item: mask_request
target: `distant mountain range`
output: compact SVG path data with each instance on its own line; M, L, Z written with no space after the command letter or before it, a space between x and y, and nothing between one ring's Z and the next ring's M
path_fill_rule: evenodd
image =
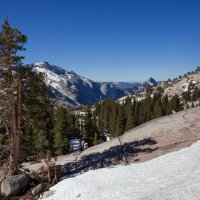
M143 82L108 82L106 83L111 84L120 89L125 90L129 88L135 88L144 87L153 86L157 85L157 83L154 78L150 77L147 81Z
M26 66L32 67L34 71L38 73L40 72L45 74L45 84L49 87L50 93L50 97L56 101L61 104L66 104L70 106L78 106L85 105L89 104L90 105L101 100L111 98L115 100L129 94L137 94L143 90L147 87L156 85L158 83L151 77L149 80L142 83L136 82L96 82L89 79L81 76L72 71L69 72L62 68L57 66L51 65L47 62L42 62L38 63L32 64Z
M152 86L150 93L149 94L153 97L155 93L161 92L162 96L166 96L167 95L169 99L170 99L176 95L180 98L180 101L183 107L183 108L187 108L200 105L200 67L197 67L196 71L189 72L181 76L174 78L173 80L169 79L166 81L154 82L154 78L151 78L147 81L143 83L143 87L150 85L152 83L153 88ZM127 94L127 96L121 97L119 100L119 102L123 103L124 101L128 96L137 99L135 100L140 100L144 99L147 93L145 90L144 92L140 92L140 93L135 95Z

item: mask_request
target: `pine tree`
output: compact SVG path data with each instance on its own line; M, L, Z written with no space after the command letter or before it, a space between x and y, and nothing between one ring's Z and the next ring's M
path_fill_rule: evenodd
M158 93L154 94L153 101L154 105L153 114L153 118L157 118L163 116L163 112L161 100L162 99L162 95L159 91Z
M127 115L127 119L126 123L125 132L131 129L135 126L134 117L134 108L132 104L129 104L128 114Z
M55 112L55 121L54 125L55 143L56 155L61 155L65 154L69 151L68 146L69 146L68 141L68 137L67 130L68 126L66 116L66 110L62 107L58 107L56 111Z
M22 56L17 55L18 51L25 50L23 46L26 42L27 38L18 29L10 27L8 20L5 20L4 24L2 25L2 29L0 33L0 65L1 81L0 85L2 90L6 90L6 93L3 94L4 97L1 97L1 105L2 103L5 111L1 110L4 114L7 113L4 119L7 118L6 121L7 124L6 127L10 134L10 153L9 168L8 175L12 175L17 173L20 153L19 153L21 121L21 81L16 74L12 71L21 65ZM6 84L6 89L5 87Z
M154 118L158 118L158 117L162 116L162 111L161 102L158 100L156 100L154 104L154 115L153 113Z
M91 111L89 107L86 108L86 113L84 117L84 123L83 134L83 138L87 143L89 147L93 145L94 135L94 131L93 122L92 115Z
M113 101L112 108L112 112L110 114L110 119L109 130L112 137L116 136L115 135L116 128L117 116L119 107L118 103L114 102Z
M22 88L22 99L23 107L22 112L23 118L22 123L23 133L21 138L23 142L21 150L26 154L30 154L30 156L45 157L47 149L52 152L54 151L53 147L54 142L53 135L53 110L48 95L48 89L44 82L44 77L42 73L38 74L28 67L24 67L19 70L20 77L26 82ZM31 147L28 151L27 147ZM27 155L22 155L25 156Z
M119 136L123 134L124 132L125 127L126 123L126 117L124 113L124 110L122 106L120 106L118 115L116 129L115 136Z
M172 110L176 111L177 112L181 110L182 110L182 106L181 105L180 100L177 94L175 94L171 99L169 102L170 108Z
M168 97L169 96L165 95L162 100L162 106L164 115L168 115L172 113L171 112L169 106L169 102Z

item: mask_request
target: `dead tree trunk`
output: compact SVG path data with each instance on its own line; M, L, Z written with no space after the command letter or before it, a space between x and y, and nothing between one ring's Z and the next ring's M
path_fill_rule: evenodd
M51 165L50 167L51 162L51 158L50 151L47 151L45 162L46 163L47 171L48 182L51 183L51 174L50 172L51 168L50 170Z

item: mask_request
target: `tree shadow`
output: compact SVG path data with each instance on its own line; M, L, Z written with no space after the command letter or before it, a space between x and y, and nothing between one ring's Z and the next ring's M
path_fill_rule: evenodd
M91 170L107 167L118 164L122 163L126 163L127 159L130 158L134 157L141 153L150 153L158 149L157 147L153 148L152 146L158 143L154 139L150 138L145 138L142 140L136 140L132 142L128 143L124 143L123 145L119 145L112 147L111 148L100 153L95 153L83 156L81 159L76 162L71 162L67 163L63 166L62 167L62 172L67 175L70 174L74 174L81 173L86 171ZM125 162L124 157L126 157L126 161Z

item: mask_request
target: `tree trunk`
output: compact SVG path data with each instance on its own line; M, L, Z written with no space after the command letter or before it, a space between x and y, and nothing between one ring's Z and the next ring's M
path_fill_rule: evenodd
M17 91L17 97L12 106L11 121L11 140L10 151L10 155L9 170L8 175L12 176L13 175L18 171L19 157L19 150L20 132L21 114L21 84L22 83L18 82Z

